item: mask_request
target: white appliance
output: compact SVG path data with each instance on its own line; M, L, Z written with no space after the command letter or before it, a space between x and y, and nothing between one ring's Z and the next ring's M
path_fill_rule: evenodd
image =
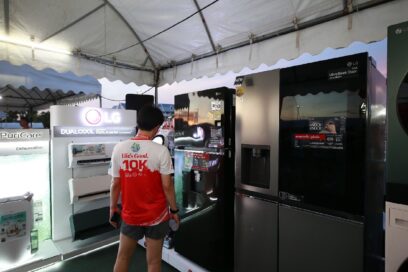
M23 195L27 192L33 193L33 215L34 227L38 232L38 237L39 247L41 247L42 242L51 238L50 189L50 169L49 146L50 131L47 129L5 129L0 131L0 199L7 199L14 196L19 196Z
M74 168L91 166L109 164L110 162L113 149L117 142L109 142L103 143L72 143L68 145L68 156L69 168Z
M386 272L402 272L406 271L401 268L404 262L408 262L408 206L406 205L397 204L390 202L386 202L386 248L385 253L386 261Z
M52 211L52 237L54 241L77 239L86 239L85 235L94 236L98 233L91 233L91 230L99 230L100 224L106 224L105 209L109 215L109 195L110 177L107 176L111 155L115 144L123 140L129 139L135 135L136 119L136 111L85 107L59 106L51 106L50 111L51 141L51 189ZM90 219L89 222L83 218Z
M23 261L31 256L31 246L30 237L33 226L33 203L32 199L33 195L32 193L27 193L23 195L4 198L0 199L0 271L2 267L6 267L12 264Z
M112 179L110 175L104 175L102 176L95 176L84 178L77 178L69 179L70 203L73 204L77 202L85 202L103 198L109 197L110 191L111 179Z

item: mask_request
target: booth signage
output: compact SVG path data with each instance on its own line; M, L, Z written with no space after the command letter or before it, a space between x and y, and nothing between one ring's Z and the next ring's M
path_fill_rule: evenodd
M125 136L130 137L134 136L136 132L134 127L72 127L58 126L54 126L54 130L53 137L80 137L99 136L103 137L104 136Z
M28 129L30 130L17 129L14 129L10 130L4 130L0 131L0 142L21 141L39 141L48 140L49 138L49 130L43 129L45 130L37 129L39 130Z
M121 116L120 112L112 112L102 111L98 109L90 109L84 112L84 117L86 121L86 123L90 125L111 124L120 124L121 122Z
M0 152L1 156L14 155L40 154L48 154L49 146L49 142L47 141L17 141L13 142L0 142Z

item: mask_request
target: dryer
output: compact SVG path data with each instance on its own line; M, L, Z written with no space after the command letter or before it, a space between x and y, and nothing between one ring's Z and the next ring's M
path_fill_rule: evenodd
M408 205L397 204L390 202L386 202L386 211L387 215L386 220L387 224L386 229L386 272L403 272L407 271L408 261Z

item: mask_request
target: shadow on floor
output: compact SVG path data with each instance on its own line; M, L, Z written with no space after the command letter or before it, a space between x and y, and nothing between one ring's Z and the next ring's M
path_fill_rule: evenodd
M87 272L92 271L105 272L112 272L118 248L118 244L110 247L85 255L59 263L55 265L38 270L36 271L43 272ZM147 266L145 256L145 249L140 246L138 246L135 252L129 271L136 271L138 272L147 271ZM177 270L166 263L162 261L162 272L172 272Z

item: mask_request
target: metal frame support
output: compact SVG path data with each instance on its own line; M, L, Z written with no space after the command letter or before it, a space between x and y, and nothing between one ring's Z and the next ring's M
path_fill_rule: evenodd
M155 91L154 100L155 102L154 104L157 108L158 104L158 90L159 84L160 70L156 69L154 75L154 83Z
M139 36L132 27L122 14L107 0L105 0L105 2L118 16L128 28L132 33L138 42L142 47L148 58L154 70L155 69L156 71L156 65L153 59L145 46Z
M9 4L9 0L4 0L4 21L5 31L6 35L9 35L10 27Z
M94 9L90 11L74 21L67 25L55 32L42 39L41 42L43 42L55 36L69 28L86 18L100 9L106 5L106 3L103 3Z
M196 7L199 12L199 14L201 18L203 24L208 37L210 43L214 53L215 51L216 53L216 47L209 29L202 11L197 1L198 0L193 0Z

